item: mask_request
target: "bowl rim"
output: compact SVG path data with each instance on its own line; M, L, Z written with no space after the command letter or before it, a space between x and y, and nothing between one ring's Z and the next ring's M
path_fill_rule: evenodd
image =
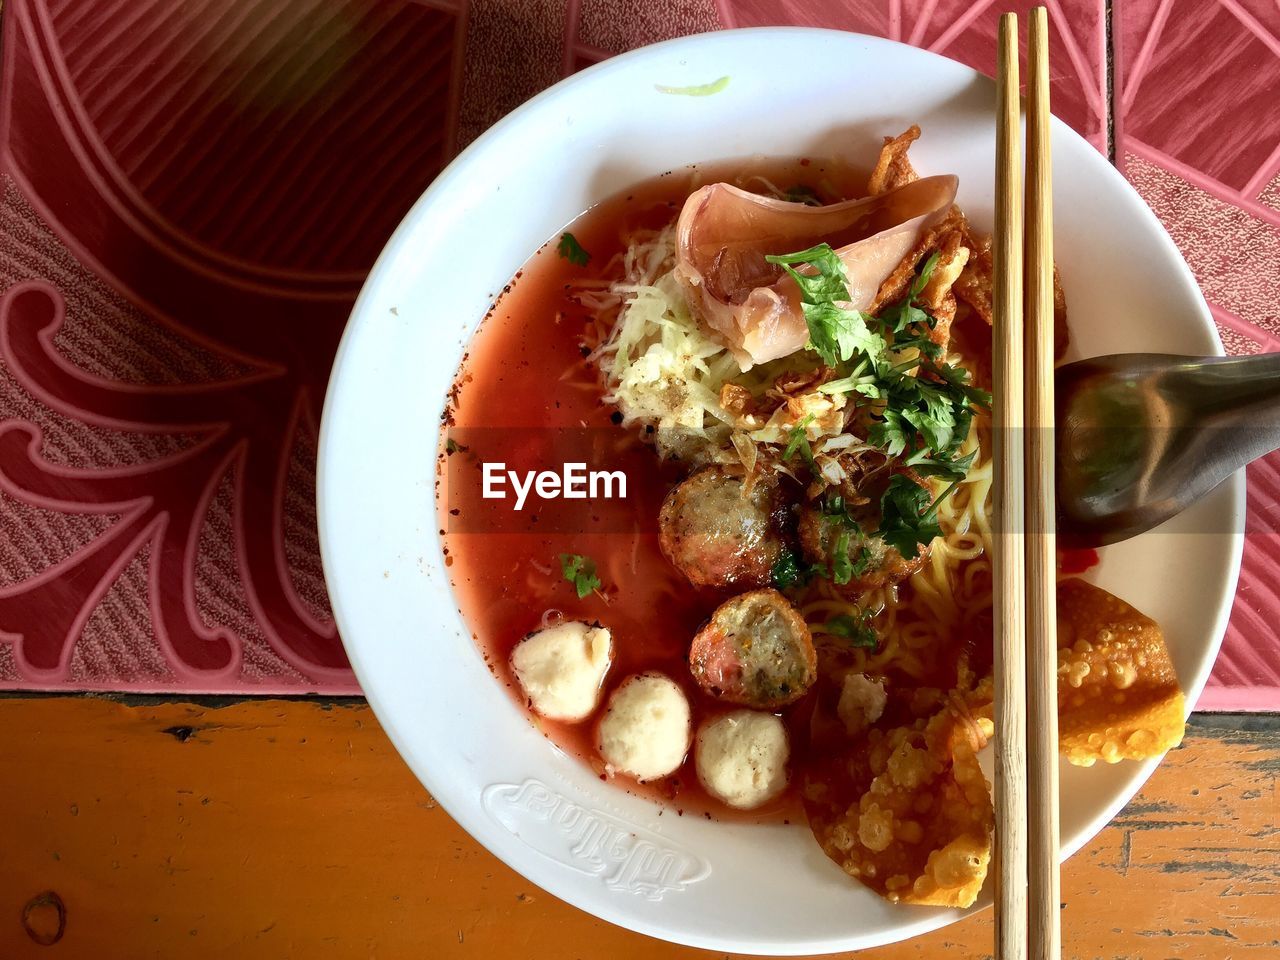
M392 744L421 783L460 826L487 851L495 853L482 837L493 826L480 815L476 801L451 796L447 778L408 760L413 752L407 733L391 722L392 713L371 680L372 672L353 636L342 589L333 575L336 546L330 518L342 509L335 501L331 412L342 400L345 371L354 342L371 320L369 302L401 248L442 196L455 186L475 157L501 141L543 105L642 60L686 47L691 51L707 45L736 43L741 35L808 34L824 38L835 36L934 58L970 71L974 77L991 83L987 76L947 57L894 40L842 30L797 26L773 26L729 29L679 37L619 54L564 78L521 104L480 134L441 171L403 217L377 257L354 304L336 352L324 400L317 456L317 513L320 550L335 623L362 691ZM518 873L588 914L648 936L699 948L785 955L843 951L902 941L940 928L985 907L977 906L959 913L922 916L896 929L902 936L869 940L856 939L742 943L673 930L623 915L606 902L567 890L547 872L513 866ZM1243 549L1245 474L1241 470L1221 485L1229 490L1231 514L1239 520L1231 535L1230 561L1221 576L1224 587L1211 637L1196 675L1183 682L1189 716L1204 687L1225 634L1238 579ZM1152 241L1171 251L1182 281L1199 301L1201 322L1219 355L1224 354L1220 336L1194 276L1165 228L1128 180L1105 155L1098 173L1135 200L1135 214L1144 220ZM1064 861L1104 828L1131 799L1121 793L1070 843L1061 847ZM1134 792L1139 790L1164 757L1156 757L1134 765ZM1095 154L1098 150L1058 117L1052 117L1053 134L1077 140ZM503 854L494 854L508 866L512 866Z

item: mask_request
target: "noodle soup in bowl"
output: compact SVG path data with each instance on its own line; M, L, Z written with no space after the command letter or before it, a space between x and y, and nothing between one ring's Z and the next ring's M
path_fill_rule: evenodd
M582 72L525 105L472 145L430 188L390 241L362 293L338 356L321 434L321 540L336 616L356 671L387 733L423 783L472 835L534 883L598 916L657 937L715 949L778 954L865 948L936 928L984 905L990 800L978 757L990 732L989 521L988 371L982 236L993 220L994 87L965 67L895 43L828 31L769 29L706 35L643 49ZM1177 735L1220 644L1238 565L1243 487L1235 479L1162 529L1062 566L1084 577L1064 587L1062 842L1068 855L1087 841L1133 794ZM1056 244L1071 357L1129 351L1221 353L1206 307L1170 241L1124 180L1084 140L1055 124Z

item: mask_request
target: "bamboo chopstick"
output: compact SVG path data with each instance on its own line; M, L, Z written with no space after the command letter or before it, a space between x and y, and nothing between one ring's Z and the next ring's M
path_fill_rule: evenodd
M1029 383L1026 399L1026 474L1027 676L1029 860L1029 933L1031 960L1057 960L1060 956L1060 893L1056 607L1056 561L1054 519L1054 347L1051 158L1049 118L1048 31L1046 8L1038 7L1031 11L1028 33L1028 97L1026 199L1026 373Z
M1010 12L1000 17L997 80L997 159L994 252L993 382L993 446L996 537L993 556L995 649L995 765L996 955L999 960L1025 960L1027 953L1027 796L1025 626L1024 477L1023 233L1018 19Z

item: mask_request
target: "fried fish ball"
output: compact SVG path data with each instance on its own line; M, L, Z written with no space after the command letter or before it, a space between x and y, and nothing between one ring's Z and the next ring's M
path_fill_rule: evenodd
M1059 583L1057 595L1059 648L1058 657L1060 748L1071 763L1088 767L1100 759L1112 763L1125 759L1143 759L1159 755L1180 743L1185 729L1185 702L1159 625L1122 600L1082 579L1068 579Z
M973 903L981 889L990 861L994 814L988 785L978 763L974 744L957 732L958 720L948 708L935 717L888 730L873 728L846 753L818 758L806 777L803 794L811 828L825 853L847 873L893 902L965 908Z
M689 655L690 670L697 683L711 695L727 702L762 709L775 709L797 700L810 688L817 676L816 653L811 633L805 621L784 596L776 590L767 588L742 594L723 603L693 639Z
M671 489L660 511L660 545L665 556L696 586L763 586L770 582L772 566L782 555L786 546L787 505L783 502L777 480L771 475L758 475L749 486L740 477L717 465L697 471Z

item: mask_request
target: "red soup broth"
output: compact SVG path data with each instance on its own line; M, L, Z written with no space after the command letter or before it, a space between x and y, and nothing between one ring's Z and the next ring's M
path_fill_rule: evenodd
M723 180L761 191L763 177L780 189L803 188L824 202L862 195L867 171L816 160L768 160L686 168L646 181L595 206L565 228L591 256L584 268L557 254L557 234L531 257L501 294L473 338L452 391L442 438L439 506L446 562L462 613L494 676L525 704L508 662L514 644L555 617L601 623L613 632L614 655L597 713L578 725L529 717L550 740L607 778L595 746L596 729L609 695L628 675L655 670L675 680L689 697L694 727L729 708L703 693L690 678L686 657L692 637L716 607L734 592L695 589L663 557L657 541L657 512L667 492L686 472L677 464L662 464L637 431L616 426L594 367L584 359L584 335L591 323L591 313L575 300L572 284L595 278L617 279L617 256L635 229L658 229L675 220L686 197L701 184ZM767 822L804 821L795 780L808 742L808 697L781 712L790 729L792 784L780 798L750 813L733 812L704 792L695 773L692 749L683 766L668 778L642 785L622 776L613 781L619 788L666 803L678 813ZM540 500L531 493L522 511L515 511L511 500L484 499L480 462L498 459L514 470L557 470L569 453L599 469L623 470L628 478L626 500ZM559 554L580 554L595 560L603 589L580 600L560 570Z

